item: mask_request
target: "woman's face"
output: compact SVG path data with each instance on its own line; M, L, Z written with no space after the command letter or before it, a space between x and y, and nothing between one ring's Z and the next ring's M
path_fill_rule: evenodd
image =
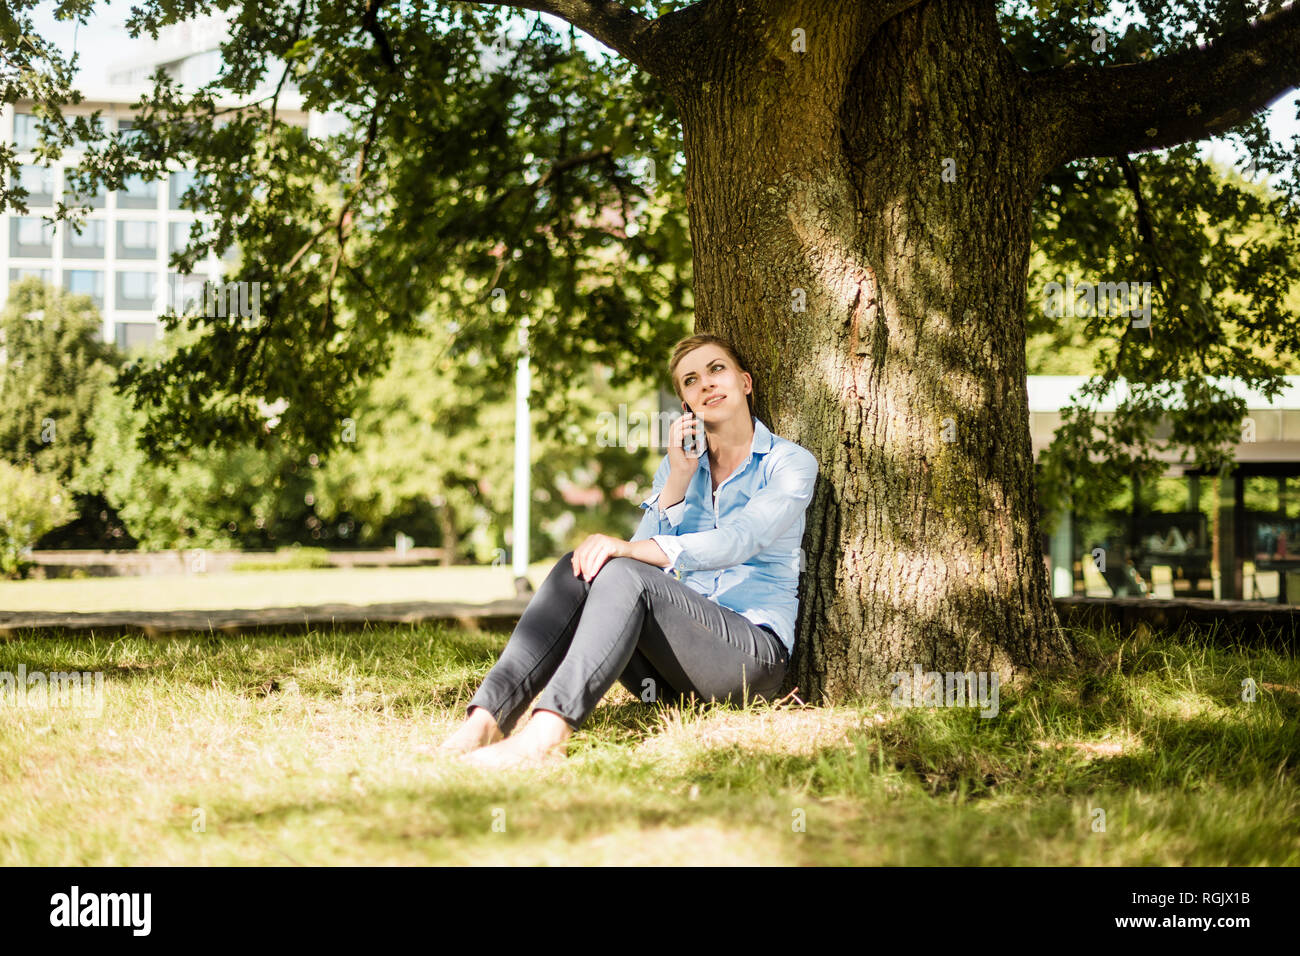
M750 415L747 394L752 390L752 379L749 373L742 372L723 349L715 345L705 345L693 350L685 355L677 366L676 373L685 405L689 405L696 417L707 424L719 424L734 417Z

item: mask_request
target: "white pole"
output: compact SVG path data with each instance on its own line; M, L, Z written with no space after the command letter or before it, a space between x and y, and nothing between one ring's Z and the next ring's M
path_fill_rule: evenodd
M522 352L517 364L513 515L513 572L515 579L526 578L530 551L530 440L531 434L529 396L531 378L528 345L528 317L521 318L518 336Z

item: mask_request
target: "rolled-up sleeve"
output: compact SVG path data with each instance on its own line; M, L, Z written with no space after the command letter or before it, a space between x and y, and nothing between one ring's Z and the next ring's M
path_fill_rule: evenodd
M810 503L818 471L817 460L803 448L776 463L765 485L750 498L738 515L713 530L681 534L669 529L650 534L672 562L665 570L671 573L698 570L713 570L733 567L744 563L756 554L768 548L798 520Z
M638 529L629 540L632 542L650 539L655 536L676 534L681 524L685 510L685 500L677 503L667 509L658 508L658 500L670 472L670 463L666 454L653 478L652 493L640 506L644 512Z

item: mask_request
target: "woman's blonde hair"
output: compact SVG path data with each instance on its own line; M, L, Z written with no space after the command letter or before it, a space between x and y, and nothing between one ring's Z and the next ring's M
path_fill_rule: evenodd
M704 345L714 345L722 349L736 365L739 371L743 373L749 372L747 365L729 340L707 333L700 333L680 340L674 347L669 364L669 372L674 390L680 401L684 399L676 373L677 366L688 353ZM751 416L754 416L753 387L746 396Z

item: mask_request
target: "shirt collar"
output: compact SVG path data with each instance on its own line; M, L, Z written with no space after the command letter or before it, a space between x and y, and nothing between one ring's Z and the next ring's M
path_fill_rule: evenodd
M773 435L763 422L755 416L751 416L754 427L754 432L751 445L750 458L755 454L763 454L771 451ZM707 452L701 458L705 468L709 467Z

